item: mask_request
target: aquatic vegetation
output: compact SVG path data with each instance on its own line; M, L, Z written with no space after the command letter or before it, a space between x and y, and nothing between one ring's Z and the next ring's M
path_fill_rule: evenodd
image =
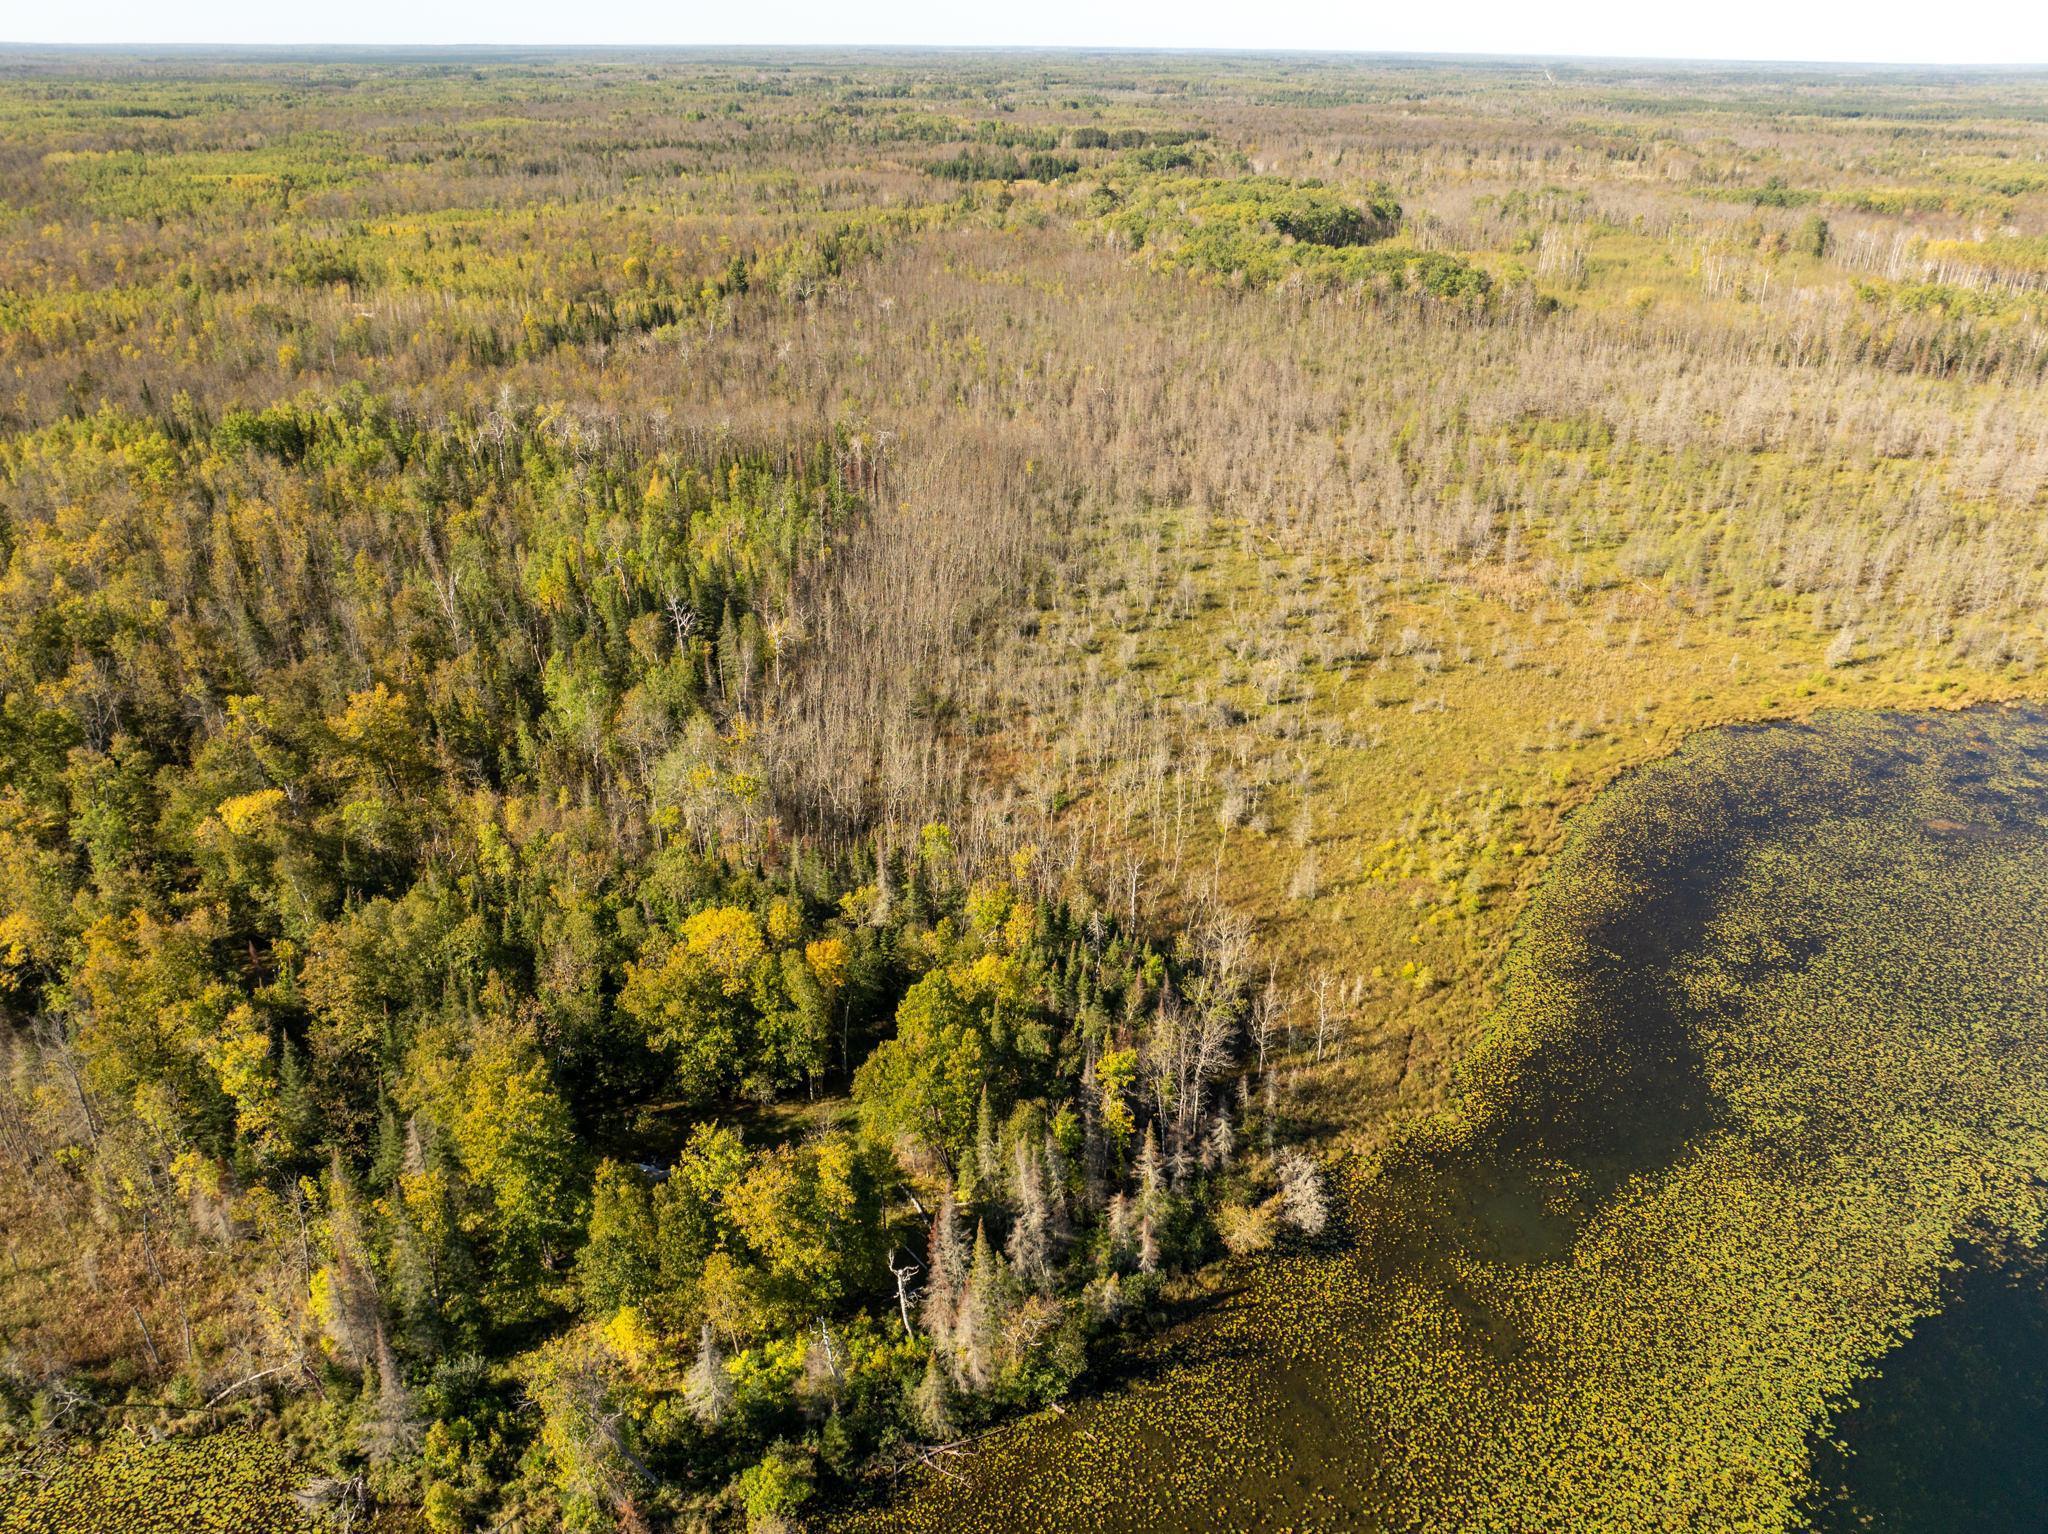
M157 1442L122 1435L99 1445L76 1444L50 1448L11 1468L15 1473L0 1479L0 1534L96 1534L114 1528L134 1534L297 1534L311 1525L293 1494L288 1455L281 1445L245 1432L220 1432L201 1439L175 1438Z
M2040 715L1977 712L1927 718L1841 714L1809 725L1731 728L1702 735L1589 806L1520 927L1497 1013L1456 1104L1355 1181L1353 1243L1338 1256L1294 1255L1260 1267L1101 1410L1032 1425L989 1443L968 1481L933 1485L884 1527L947 1528L1004 1500L1004 1525L1025 1527L1790 1528L1810 1492L1810 1446L1874 1364L1936 1306L1959 1240L1989 1229L2025 1245L2042 1235L2048 1144L2048 951L2036 919L2048 890L2048 727Z

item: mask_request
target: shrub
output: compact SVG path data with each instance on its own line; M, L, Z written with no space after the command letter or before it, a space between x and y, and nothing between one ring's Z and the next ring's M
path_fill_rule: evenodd
M815 1489L814 1472L809 1457L796 1447L785 1443L776 1445L762 1460L741 1474L736 1483L750 1530L777 1530L787 1527L789 1520L811 1497Z

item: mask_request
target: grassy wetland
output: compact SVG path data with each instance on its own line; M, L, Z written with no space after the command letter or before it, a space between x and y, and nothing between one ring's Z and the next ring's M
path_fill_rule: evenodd
M2048 727L2040 716L2048 544L2048 129L2037 75L1290 58L739 53L0 57L0 1529L323 1525L393 1529L1742 1528L1999 1526L2028 1444L2039 1335Z

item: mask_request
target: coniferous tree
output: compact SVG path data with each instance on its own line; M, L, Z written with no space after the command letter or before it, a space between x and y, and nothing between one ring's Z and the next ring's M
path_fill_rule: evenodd
M374 1363L375 1383L370 1415L359 1430L364 1451L375 1465L405 1459L418 1445L421 1429L413 1398L404 1381L400 1367L380 1319L375 1328Z
M1113 1276L1120 1269L1134 1259L1137 1241L1137 1215L1129 1196L1120 1191L1110 1197L1104 1213L1101 1244L1101 1264L1106 1274Z
M1298 1148L1291 1147L1280 1154L1279 1163L1281 1213L1288 1224L1305 1235L1313 1237L1322 1233L1328 1221L1328 1201L1321 1172L1310 1157Z
M935 1351L951 1357L958 1344L958 1317L967 1276L969 1258L956 1205L950 1193L943 1195L933 1220L926 1288L920 1312Z
M716 1331L710 1320L701 1323L697 1356L685 1380L684 1389L685 1403L698 1422L707 1428L717 1427L732 1403L733 1385Z
M994 1380L1000 1362L1003 1330L1009 1309L1002 1263L989 1243L985 1222L978 1224L971 1263L956 1323L955 1376L962 1388L976 1392L987 1389Z
M1235 1149L1235 1132L1227 1108L1219 1108L1215 1114L1203 1153L1203 1169L1211 1173L1229 1171Z
M331 1158L327 1181L327 1261L313 1277L313 1307L331 1354L352 1367L373 1368L382 1334L382 1303L377 1279L371 1263L366 1213L346 1162L337 1150Z
M1043 1289L1051 1279L1051 1215L1038 1158L1027 1141L1019 1140L1014 1151L1015 1216L1006 1250L1013 1273L1022 1283Z
M1143 1273L1157 1272L1160 1260L1158 1234L1165 1213L1166 1201L1162 1160L1154 1127L1148 1124L1136 1168L1138 1185L1137 1220L1138 1264Z
M979 1097L973 1151L975 1175L974 1202L985 1207L1000 1199L1003 1167L989 1092L984 1085Z
M912 1406L921 1429L928 1438L938 1441L952 1439L958 1430L953 1404L954 1387L948 1370L935 1348L912 1397Z

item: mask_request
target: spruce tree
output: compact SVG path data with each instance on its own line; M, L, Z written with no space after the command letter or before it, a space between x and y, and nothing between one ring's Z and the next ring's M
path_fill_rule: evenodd
M1050 1213L1043 1185L1043 1175L1030 1145L1020 1140L1014 1154L1017 1213L1006 1249L1014 1272L1022 1282L1042 1289L1048 1285L1051 1277Z
M1157 1272L1159 1264L1158 1230L1166 1211L1163 1169L1155 1128L1148 1124L1136 1169L1139 1186L1138 1209L1138 1256L1140 1271L1147 1273Z
M684 1383L685 1402L698 1422L706 1428L716 1427L730 1406L732 1395L732 1383L714 1327L708 1320L701 1324L698 1356Z
M953 1386L936 1348L928 1360L923 1376L911 1395L912 1410L923 1433L932 1440L942 1442L953 1438L958 1430L953 1408Z
M933 1222L928 1275L921 1315L936 1352L952 1358L957 1345L957 1319L967 1275L967 1256L956 1205L950 1194L942 1199Z
M971 1265L956 1326L955 1378L964 1390L985 1391L996 1376L1002 1349L1002 1333L1008 1310L1005 1276L1001 1262L988 1241L985 1222L978 1224Z

